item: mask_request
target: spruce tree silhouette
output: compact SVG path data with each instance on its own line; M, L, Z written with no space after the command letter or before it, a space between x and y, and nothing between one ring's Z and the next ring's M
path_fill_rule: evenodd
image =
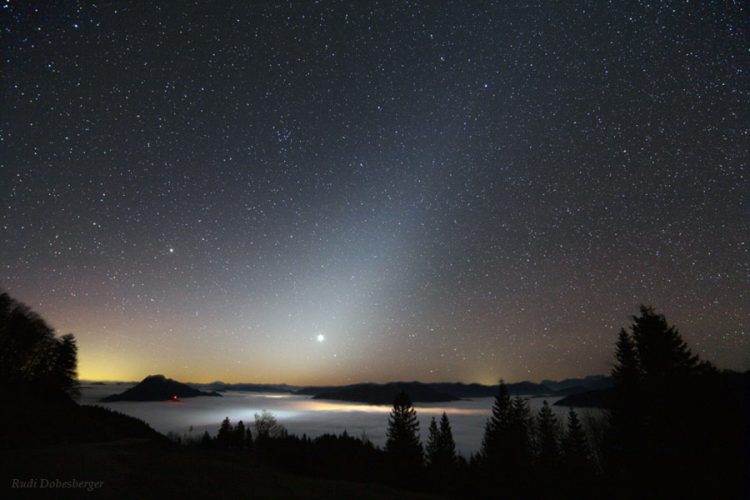
M443 412L439 425L434 417L431 419L427 443L425 451L427 464L429 468L439 476L448 473L451 469L455 467L457 458L456 455L455 445L449 420L445 412Z
M522 495L529 491L531 477L533 453L532 444L533 420L526 400L520 397L510 398L507 388L501 379L492 409L492 414L486 425L480 456L482 482L491 491L502 485L503 490L511 497Z
M246 442L246 430L244 424L241 419L237 424L234 429L233 438L233 447L240 449L244 449Z
M67 334L62 336L56 348L54 367L54 374L55 380L54 385L58 387L72 398L78 398L80 394L78 387L77 360L77 347L75 337L71 334Z
M589 469L591 458L591 454L585 432L576 411L572 408L570 408L568 416L567 428L562 443L563 454L567 469L574 473L580 474Z
M428 436L425 448L426 465L429 467L434 469L439 464L440 458L440 432L435 417L432 417L430 423L428 431Z
M451 425L446 413L444 411L440 419L439 432L439 463L444 464L446 468L451 468L455 466L457 458L455 441L454 440Z
M618 335L618 340L616 344L616 357L617 363L612 371L612 375L619 387L625 386L630 387L634 386L639 381L639 370L637 354L633 339L624 329L621 329Z
M207 448L211 447L211 446L213 442L211 437L208 431L204 431L204 433L202 436L201 441L200 443L202 447Z
M414 484L419 477L423 459L423 455L419 435L419 425L416 414L410 399L405 393L401 392L395 398L388 422L387 439L385 449L391 465L394 469L397 481L405 485Z
M699 365L698 356L692 354L676 328L668 324L664 316L654 312L653 308L641 305L640 310L641 316L633 316L632 337L637 353L638 366L641 376L647 384L662 379L674 379L675 376L688 375L693 373Z
M222 422L216 437L216 445L222 448L227 448L231 447L233 439L234 428L227 416Z
M537 460L537 469L539 474L549 479L544 484L552 484L557 481L560 462L560 425L555 415L552 411L546 400L545 400L537 416L537 445L538 449Z
M490 470L501 466L501 459L504 439L507 434L510 421L511 406L512 404L507 388L502 379L500 381L493 405L491 415L486 424L479 458Z
M651 307L641 306L639 316L633 316L629 331L620 331L615 356L617 361L612 372L615 383L615 401L611 412L606 464L608 475L629 495L715 495L732 482L715 479L736 470L743 452L737 450L737 437L746 425L736 422L742 411L727 405L733 397L726 390L716 369L709 363L703 362L690 350L677 329L669 324L663 315L655 313ZM675 481L676 477L690 477L691 482Z
M533 460L533 419L526 399L517 395L513 400L511 407L509 427L506 442L506 456L504 460L508 468L508 472L522 490L527 488L531 476Z
M562 440L562 478L563 490L568 498L587 498L592 490L595 472L593 468L593 462L585 431L575 410L570 407L567 422L567 427Z

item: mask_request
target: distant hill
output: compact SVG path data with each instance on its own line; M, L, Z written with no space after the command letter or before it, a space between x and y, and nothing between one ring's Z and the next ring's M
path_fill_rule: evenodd
M368 383L343 386L331 386L309 387L303 388L295 392L297 394L310 395L317 399L341 400L374 404L391 404L400 390L404 390L414 402L442 402L453 401L465 398L492 397L497 393L498 385L450 383L394 382L383 384ZM511 395L554 395L554 391L541 384L526 381L506 385Z
M544 380L540 383L549 388L559 395L563 395L576 394L591 391L608 389L613 387L614 383L611 377L603 375L593 375L581 378L571 378L558 381Z
M325 399L358 402L373 404L392 404L396 396L402 391L409 395L410 399L414 402L445 402L458 400L459 398L447 393L438 391L430 385L417 382L396 382L384 384L358 384L336 388L316 394L312 399Z
M594 408L611 408L614 402L615 392L613 387L608 389L603 389L590 391L569 395L553 404L556 406Z
M163 375L152 375L147 377L137 385L119 394L108 396L102 399L103 402L130 401L155 401L170 400L175 396L178 398L185 398L201 396L222 396L216 392L205 392L168 378Z
M243 383L225 383L220 381L216 381L206 384L191 384L191 385L205 389L219 392L232 391L255 392L286 392L291 393L299 388L285 384L265 384Z
M121 401L155 401L171 399L175 394L179 398L199 396L219 396L219 392L232 391L257 392L277 392L312 396L317 399L326 399L378 404L391 404L395 395L401 390L394 387L404 388L414 402L443 402L469 398L493 397L497 392L498 385L484 385L476 383L444 382L432 383L410 382L395 382L382 384L364 383L341 386L319 386L297 387L285 384L226 383L219 381L203 384L183 384L159 375L148 377L134 387L118 395L109 396L101 400L106 402ZM594 375L589 377L565 379L561 381L544 380L541 384L527 381L506 384L510 395L539 396L566 396L611 388L612 384L611 378L603 375Z

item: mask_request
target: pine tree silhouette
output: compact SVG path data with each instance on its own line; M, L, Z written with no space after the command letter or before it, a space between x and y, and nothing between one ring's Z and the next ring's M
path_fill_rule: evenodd
M413 478L419 474L423 459L422 448L419 437L419 425L415 411L409 398L405 393L401 392L395 398L388 422L386 449L391 464L395 469L400 482L411 482Z
M75 339L72 334L67 334L62 336L59 343L56 347L54 370L56 382L56 386L60 388L71 397L76 398L80 395L77 380L77 347Z
M456 448L451 426L447 414L443 412L440 422L439 429L440 455L439 453L441 463L445 464L446 467L451 467L455 466L457 457L456 452Z
M557 474L560 458L560 426L556 416L552 411L546 400L545 400L537 416L537 425L538 453L537 460L539 471L542 475L552 480Z
M246 441L246 430L244 424L241 419L237 424L234 429L233 436L233 447L241 449L245 447Z
M562 442L562 487L568 498L586 498L592 490L594 474L593 462L585 431L575 410L570 408L568 415L567 427Z
M591 454L585 432L578 416L572 407L569 411L567 429L563 441L563 451L565 462L568 468L579 473L588 469L590 465Z
M216 437L216 442L217 446L224 448L228 448L231 446L233 439L234 428L227 416L222 422Z
M496 489L501 487L508 496L513 497L526 494L530 485L533 452L532 445L533 420L526 400L520 397L510 398L505 384L501 381L494 402L491 416L487 423L480 453L485 487L490 489L487 493L497 494Z
M434 416L431 420L426 448L426 456L427 464L433 472L439 475L450 473L450 470L455 467L457 458L456 455L455 445L449 420L445 412L443 412L439 425Z
M212 439L208 431L204 431L204 434L202 435L201 442L201 446L205 448L206 448L210 447L212 443Z
M722 464L727 451L736 448L736 431L724 432L724 426L733 429L730 416L739 412L729 410L724 400L713 395L725 392L723 386L716 383L718 373L711 363L703 362L688 348L677 328L668 323L663 315L655 313L653 308L641 305L639 316L633 316L629 332L621 331L617 343L615 364L612 373L616 386L607 439L606 467L610 476L632 495L695 495L698 490L704 495L716 493L717 481L713 478L733 468ZM692 486L669 479L681 475L690 475ZM694 405L695 397L700 397L703 403ZM723 417L717 418L722 408L727 408Z
M618 385L623 386L632 387L638 382L639 376L639 367L637 354L633 339L624 329L621 329L618 336L618 340L616 344L616 357L617 363L612 371L612 375Z
M512 403L507 388L502 380L500 380L498 391L495 397L491 415L486 424L480 454L481 460L489 467L499 466L501 461L501 453L503 446L503 441L508 431Z
M632 337L637 351L639 371L641 375L646 381L650 381L688 374L695 370L699 364L698 356L692 354L676 328L668 324L664 316L654 312L653 308L642 305L640 309L641 315L632 317Z
M507 454L504 461L509 465L509 470L512 475L521 479L525 478L529 475L533 456L532 438L533 430L533 419L526 399L517 395L513 400L511 407L508 437L506 441L507 445Z
M440 431L439 431L436 419L432 416L428 431L428 437L425 448L425 454L426 462L429 467L434 468L440 463Z

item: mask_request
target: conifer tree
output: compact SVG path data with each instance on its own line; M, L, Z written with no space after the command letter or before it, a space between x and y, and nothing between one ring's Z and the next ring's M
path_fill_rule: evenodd
M664 316L654 312L653 308L642 305L640 308L641 316L633 316L632 335L637 352L640 371L643 379L652 380L688 374L698 367L699 359L689 349L676 328L668 324Z
M425 456L428 467L436 468L440 461L440 454L441 438L436 419L432 416L430 423L428 433L428 437L425 449Z
M541 473L548 477L553 476L556 472L559 464L560 454L560 448L559 423L556 416L552 411L546 400L545 400L537 416L537 425L538 455L537 460Z
M507 432L510 418L511 404L511 400L507 388L501 379L494 402L491 415L486 424L480 454L481 459L489 466L496 465L500 463L500 456L503 445L504 436Z
M246 441L246 430L244 424L241 419L237 424L234 429L233 436L233 446L240 449L244 448Z
M636 349L632 337L623 329L621 329L618 336L618 340L616 344L616 357L617 363L612 371L612 376L618 385L623 386L631 387L637 383L639 376L638 372L639 368Z
M445 412L443 412L439 425L434 416L431 420L426 448L426 457L428 466L435 472L440 474L444 474L449 472L451 468L455 466L457 461L455 445L449 420Z
M457 457L456 452L456 448L450 423L446 413L443 412L440 422L439 427L440 447L439 445L441 461L447 465L445 466L455 466Z
M638 483L631 481L622 485L631 489L630 495L652 494L657 495L675 494L675 486L664 478L684 472L690 467L694 476L709 477L708 468L696 458L701 456L699 449L715 449L716 434L704 423L712 418L712 413L699 406L691 405L694 395L709 387L716 370L710 363L702 362L687 346L676 327L669 324L663 315L655 313L652 307L641 305L639 316L633 316L629 332L620 331L615 355L617 361L612 372L615 383L615 397L610 414L606 454L606 465L609 472L618 477L639 477Z
M562 468L563 478L562 487L565 492L565 496L569 498L584 498L591 495L593 478L595 473L593 460L584 429L576 412L571 408L568 415L567 426L562 442Z
M208 431L204 431L204 433L201 439L201 445L204 447L210 447L211 443L212 443L212 439Z
M516 473L524 475L528 473L531 465L533 453L532 447L533 425L533 421L528 404L525 398L516 395L512 402L510 415L510 419L505 462L510 465L510 469L515 476Z
M226 448L231 446L234 428L227 416L222 422L216 437L216 442L218 446Z
M422 464L422 448L419 437L419 425L415 411L409 397L402 391L394 400L393 408L389 417L387 433L386 450L391 459L391 463L399 470L405 472L418 470Z
M77 347L75 339L72 334L67 334L62 337L56 347L54 370L54 374L56 381L56 385L71 397L76 398L80 395L77 380Z
M576 412L572 407L569 411L567 429L563 441L563 454L566 465L570 470L580 472L588 469L590 465L591 456L585 432Z

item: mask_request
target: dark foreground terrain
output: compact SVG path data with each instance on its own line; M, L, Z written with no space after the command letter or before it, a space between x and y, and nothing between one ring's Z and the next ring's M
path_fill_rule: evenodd
M203 450L156 442L142 438L131 438L112 441L53 445L29 449L0 451L0 459L3 464L1 498L10 498L270 498L279 499L294 498L325 499L335 498L350 499L405 499L432 498L425 495L398 490L383 485L316 479L292 475L255 463L251 458L238 453L219 450ZM94 488L90 493L85 488L69 489L11 489L13 478L23 480L46 478L50 479L92 481Z
M235 450L209 449L185 446L174 443L140 420L101 407L81 406L63 396L32 397L10 394L0 400L3 411L0 415L0 498L280 498L355 498L370 499L403 498L430 498L425 495L402 491L381 484L352 482L304 477L288 473L281 468L262 464L255 455ZM60 484L56 487L46 487L57 479Z

